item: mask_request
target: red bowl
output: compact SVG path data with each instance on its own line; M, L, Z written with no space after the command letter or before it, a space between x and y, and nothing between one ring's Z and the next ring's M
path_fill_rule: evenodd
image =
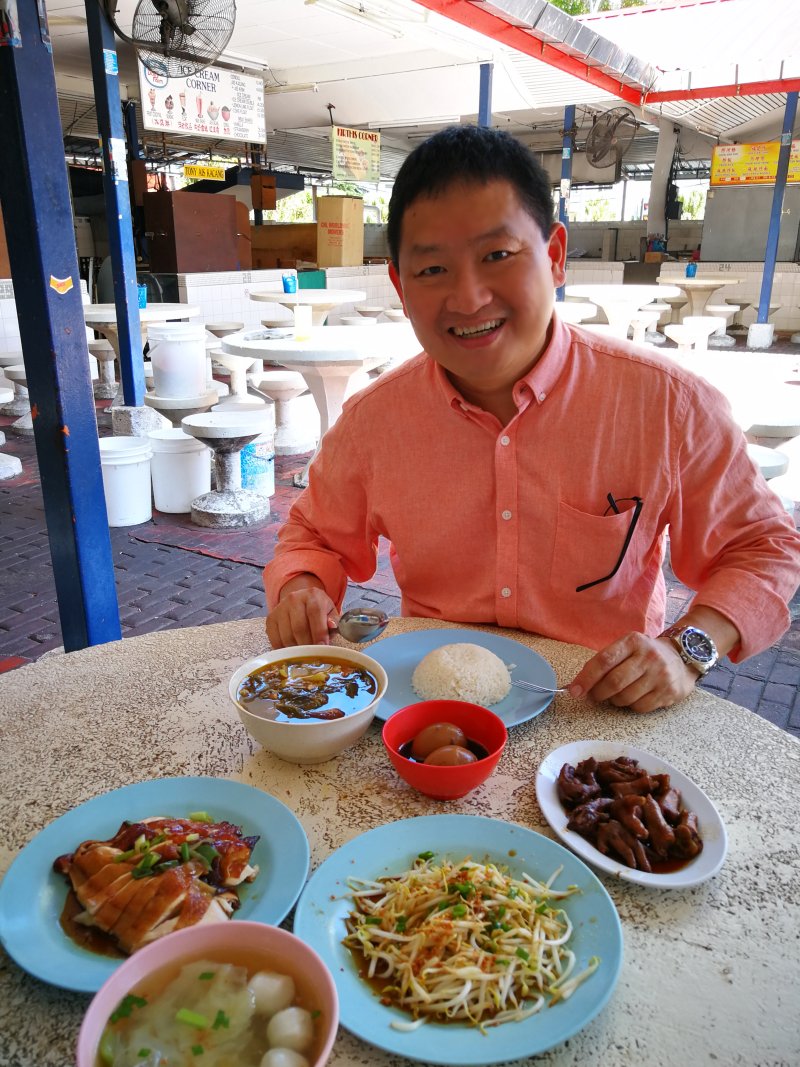
M504 723L496 714L483 706L455 700L442 699L425 701L405 707L393 713L383 727L382 738L390 760L400 777L419 792L434 799L447 800L462 797L484 782L496 768L507 740L507 731ZM417 762L401 755L400 748L415 737L424 728L437 722L449 722L461 728L469 741L475 742L487 751L487 756L474 762L455 766L431 765Z

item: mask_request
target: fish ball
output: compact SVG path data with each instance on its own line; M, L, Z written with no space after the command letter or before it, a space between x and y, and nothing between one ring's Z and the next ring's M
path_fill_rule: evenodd
M260 1062L260 1067L309 1067L309 1062L306 1057L291 1049L285 1048L272 1048L265 1054Z
M258 972L250 979L249 987L254 1000L256 1011L270 1017L292 1004L295 998L295 984L291 976L268 972Z
M310 1047L313 1041L313 1023L311 1015L307 1010L293 1006L284 1009L276 1013L270 1020L267 1027L267 1037L271 1046L285 1048L299 1052L306 1052Z

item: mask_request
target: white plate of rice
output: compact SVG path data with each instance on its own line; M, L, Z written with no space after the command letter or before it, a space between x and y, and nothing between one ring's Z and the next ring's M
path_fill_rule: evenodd
M377 640L368 647L368 654L383 666L390 680L386 693L377 708L376 719L385 720L398 709L425 699L413 686L412 678L421 661L429 654L446 646L461 644L477 645L495 654L508 669L511 678L518 678L549 687L557 686L555 673L548 662L531 649L512 639L480 631L447 628L412 632ZM492 676L471 685L472 680L461 676L456 683L459 692L440 693L456 699L468 699L488 707L500 717L508 728L527 721L543 712L553 700L552 694L537 694L512 687L502 699L494 703L480 697L494 698L499 683ZM435 684L436 665L428 675L428 685ZM492 666L486 666L487 674L492 675ZM447 679L441 678L442 685L446 687Z

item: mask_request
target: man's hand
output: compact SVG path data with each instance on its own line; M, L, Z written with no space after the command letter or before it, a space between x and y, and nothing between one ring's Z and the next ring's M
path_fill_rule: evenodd
M646 713L662 707L667 707L688 696L692 691L698 679L698 673L683 662L669 639L648 637L640 633L631 633L607 646L588 661L569 686L570 694L574 697L587 696L594 701L607 701L619 707L629 707L633 712Z
M300 575L289 581L282 588L279 602L266 619L266 632L273 649L306 644L330 644L330 630L335 627L339 614L335 605L323 588L321 582L312 575Z

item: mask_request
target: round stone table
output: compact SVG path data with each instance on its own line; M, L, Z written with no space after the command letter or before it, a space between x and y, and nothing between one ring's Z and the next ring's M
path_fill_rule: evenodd
M445 813L479 814L520 824L552 838L536 799L534 780L539 763L551 750L578 739L605 739L638 746L677 766L710 796L727 827L730 851L717 876L690 890L654 890L600 874L621 918L624 941L623 972L608 1004L584 1030L539 1057L518 1061L524 1067L682 1067L690 1063L747 1066L800 1063L797 999L800 977L797 932L800 927L800 883L797 877L797 789L800 748L796 740L750 712L700 689L671 709L643 716L558 695L545 713L512 729L496 772L471 795L445 804L414 793L393 771L383 751L378 720L355 746L331 762L308 768L282 763L248 737L226 693L229 678L242 661L267 648L262 619L152 633L65 655L56 653L0 677L0 730L4 771L0 777L0 870L44 825L84 800L129 783L173 775L209 775L241 781L271 794L297 814L309 838L312 870L341 845L373 827L409 817ZM72 1062L76 1037L89 997L45 985L4 957L0 962L0 1027L4 1067L63 1067ZM511 631L499 631L535 649L552 664L560 685L570 681L590 653L586 649ZM400 1067L402 1062L340 1030L330 1062L331 1067ZM453 625L429 620L393 620L384 635ZM476 1045L488 1041L475 1031Z

